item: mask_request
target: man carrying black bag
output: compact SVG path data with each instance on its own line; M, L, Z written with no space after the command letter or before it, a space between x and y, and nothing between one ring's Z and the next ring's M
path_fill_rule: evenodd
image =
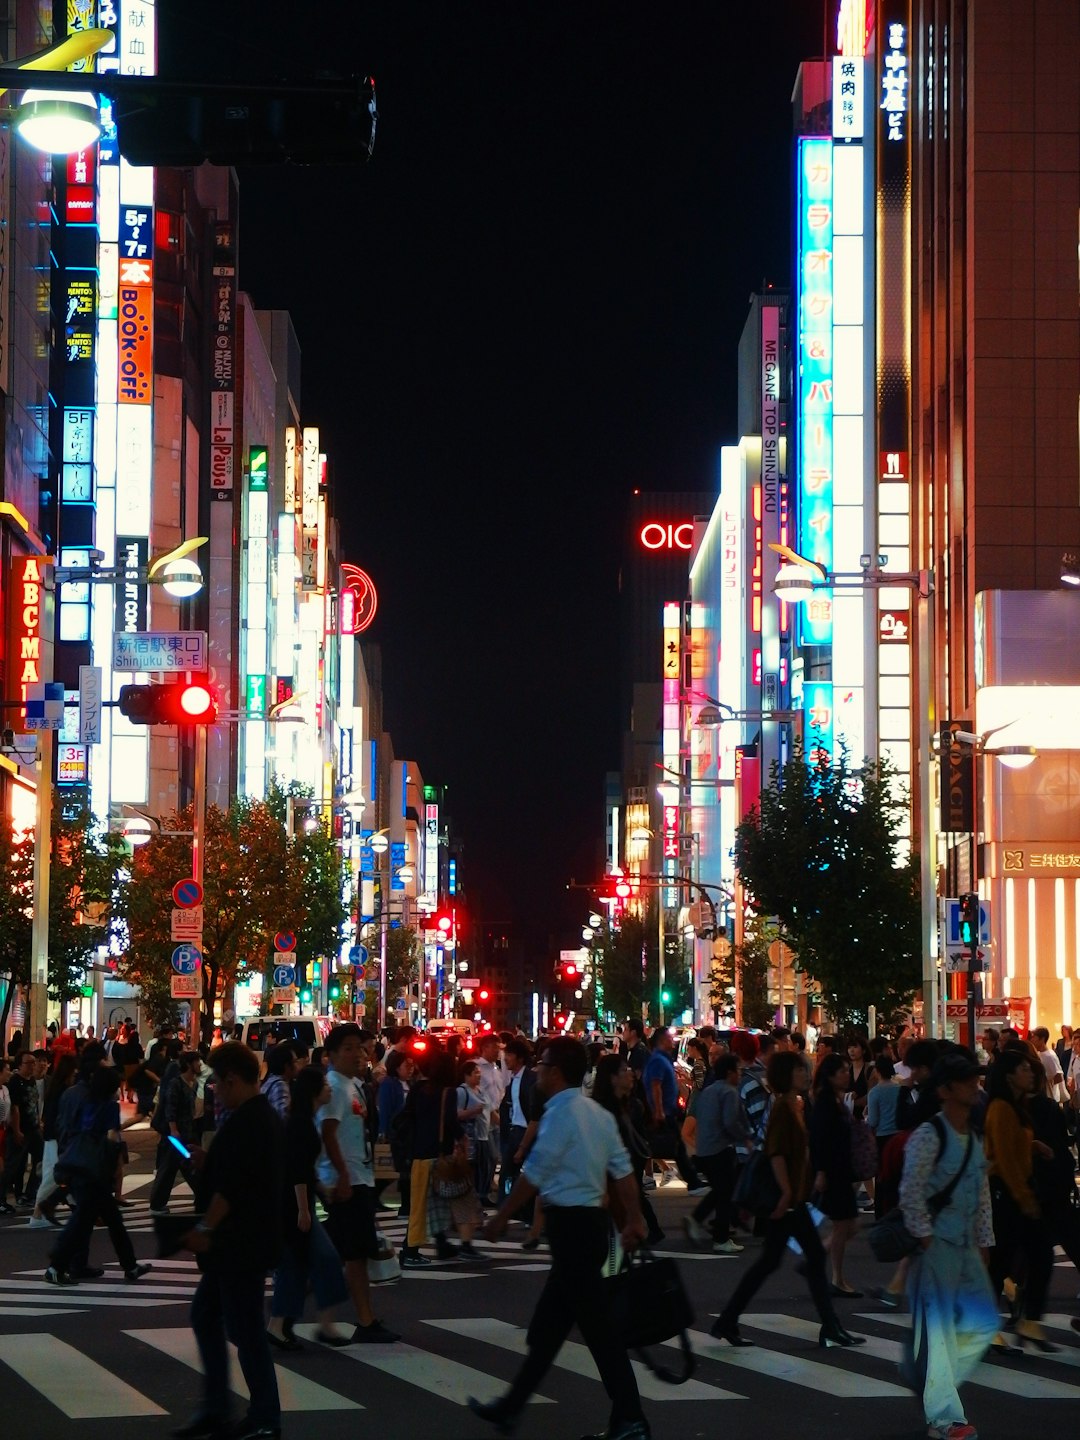
M504 1434L511 1434L525 1405L554 1360L576 1321L612 1403L606 1440L644 1440L651 1434L642 1412L636 1381L626 1350L607 1313L600 1273L608 1254L608 1212L604 1207L609 1177L614 1183L615 1198L626 1218L621 1235L624 1250L633 1250L646 1236L630 1160L612 1115L583 1094L580 1088L586 1069L586 1051L578 1041L562 1036L545 1042L537 1068L537 1085L547 1102L534 1144L507 1200L485 1228L485 1238L495 1240L505 1232L508 1220L539 1193L543 1201L552 1266L529 1327L527 1356L507 1395L489 1404L469 1398L470 1410Z

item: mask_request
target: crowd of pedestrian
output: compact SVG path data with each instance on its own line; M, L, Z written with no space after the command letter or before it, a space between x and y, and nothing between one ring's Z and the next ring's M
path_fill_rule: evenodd
M204 1055L165 1029L144 1054L134 1024L0 1060L3 1211L32 1210L31 1227L58 1230L45 1278L61 1286L102 1275L88 1260L94 1224L105 1225L126 1279L135 1283L151 1266L137 1261L123 1219L124 1128L145 1117L159 1137L150 1212L167 1224L178 1175L195 1191L191 1223L174 1216L202 1272L191 1315L205 1374L204 1405L179 1435L276 1437L281 1429L272 1350L304 1351L295 1328L313 1291L317 1346L393 1345L401 1338L373 1310L372 1277L484 1255L474 1239L500 1237L514 1218L526 1250L547 1242L552 1262L519 1376L502 1399L472 1402L476 1415L508 1434L576 1319L611 1398L610 1440L648 1436L632 1371L599 1306L601 1271L615 1249L664 1239L649 1197L677 1173L697 1202L685 1222L690 1245L734 1257L755 1246L711 1330L721 1342L746 1347L739 1316L792 1247L819 1315L822 1347L864 1344L844 1323L841 1302L862 1299L844 1269L860 1213L869 1225L899 1205L914 1250L874 1294L888 1308L907 1302L914 1324L903 1376L923 1401L929 1440L972 1440L958 1388L986 1354L1055 1350L1042 1324L1056 1245L1080 1268L1080 1235L1075 1146L1080 1100L1080 1035L986 1030L977 1053L912 1035L819 1037L812 1055L800 1033L699 1030L677 1053L673 1031L627 1022L617 1050L562 1035L530 1042L518 1032L436 1040L406 1025L377 1037L353 1023L334 1026L320 1051L271 1037L261 1053L222 1038ZM244 1426L228 1431L227 1337L234 1345L252 1399ZM407 1236L397 1259L378 1224L386 1190L395 1181ZM335 1316L347 1301L354 1317L346 1334ZM263 1312L266 1274L273 1276L269 1319ZM121 1122L120 1095L135 1103L129 1120Z

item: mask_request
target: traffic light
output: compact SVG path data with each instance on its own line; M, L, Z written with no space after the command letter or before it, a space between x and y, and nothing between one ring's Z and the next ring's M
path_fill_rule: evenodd
M670 1003L671 999L671 992L666 989L661 992L661 1000L666 1005Z
M572 962L568 962L562 966L562 978L567 981L572 981L577 979L578 975L578 966Z
M980 922L980 905L979 896L975 893L966 893L960 897L960 932L962 943L970 947L977 946L979 942Z
M442 938L447 938L454 927L454 920L452 914L446 912L442 912L437 915L435 919L435 928L439 931Z
M491 992L487 987L483 986L476 991L477 999L481 1002L489 1001Z
M336 975L330 978L328 989L328 998L332 1001L336 1001L340 999L341 993L341 986L340 981Z
M218 717L218 705L216 695L203 678L193 678L190 683L127 685L121 686L118 693L118 703L121 713L135 725L169 725L190 726L215 724Z
M321 980L321 960L317 959L312 961L311 969L313 981L317 982Z
M306 985L299 991L299 999L302 1004L309 1004L312 1000L312 990L310 985Z

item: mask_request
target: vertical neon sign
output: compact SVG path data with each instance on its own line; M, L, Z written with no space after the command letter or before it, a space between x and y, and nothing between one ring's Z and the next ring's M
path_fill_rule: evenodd
M832 331L833 273L833 161L831 140L812 138L799 141L799 211L798 290L799 360L797 389L800 447L798 474L799 492L799 552L833 570L833 356ZM832 640L832 601L825 591L801 607L799 639L802 645L830 645Z

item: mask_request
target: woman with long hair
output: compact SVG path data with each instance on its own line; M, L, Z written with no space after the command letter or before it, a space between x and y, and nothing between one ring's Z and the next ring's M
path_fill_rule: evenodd
M738 1318L765 1281L779 1266L790 1238L795 1240L804 1252L804 1272L821 1321L818 1345L850 1347L865 1343L865 1337L850 1335L842 1326L834 1310L826 1274L824 1249L807 1207L811 1173L807 1136L799 1101L810 1080L798 1052L772 1052L765 1077L773 1098L764 1146L779 1192L778 1202L767 1218L762 1253L746 1273L711 1328L711 1334L739 1348L753 1343L741 1335Z
M1025 1275L1021 1316L1014 1329L1021 1343L1049 1353L1057 1349L1047 1338L1041 1321L1053 1268L1053 1249L1048 1227L1044 1221L1034 1182L1035 1152L1050 1160L1054 1152L1044 1142L1035 1140L1029 1104L1036 1086L1035 1063L1023 1049L1005 1048L993 1062L988 1077L984 1139L992 1207L995 1242L990 1255L989 1273L995 1296L1000 1298L1006 1278Z
M473 1259L480 1258L471 1243L473 1233L484 1217L472 1184L464 1195L451 1198L440 1193L435 1177L436 1160L453 1154L458 1145L464 1145L464 1131L458 1118L455 1062L451 1055L439 1051L427 1057L423 1079L411 1086L407 1103L413 1113L413 1124L410 1226L400 1261L405 1269L431 1262L419 1252L431 1230L438 1260L452 1260L462 1253ZM460 1250L446 1238L452 1222L456 1225L463 1242Z
M410 1213L411 1189L411 1158L406 1147L396 1142L392 1126L396 1117L404 1109L415 1072L415 1062L405 1051L389 1050L385 1060L385 1071L376 1091L379 1137L391 1144L391 1155L398 1174L398 1186L400 1198L398 1220L408 1220Z
M284 1242L280 1261L273 1277L274 1284L267 1338L273 1347L295 1352L304 1348L292 1332L296 1320L302 1316L309 1281L315 1295L318 1323L317 1340L334 1348L351 1343L333 1330L331 1310L349 1296L340 1257L317 1217L315 1206L316 1163L322 1146L315 1121L316 1111L330 1099L330 1088L322 1067L307 1066L294 1076L285 1128Z
M72 1051L59 1056L46 1082L42 1118L43 1151L41 1181L36 1195L34 1209L28 1228L47 1228L59 1225L55 1218L55 1208L60 1198L61 1190L54 1178L54 1169L57 1157L58 1139L57 1126L59 1105L64 1092L74 1083L78 1069L78 1059Z
M606 1054L598 1060L591 1098L614 1116L633 1165L640 1207L648 1230L647 1243L655 1244L663 1237L655 1214L643 1186L644 1172L650 1158L644 1107L635 1094L635 1076L626 1059L618 1054Z
M847 1244L854 1231L857 1216L852 1159L852 1118L845 1101L850 1082L850 1067L846 1057L834 1052L824 1057L815 1074L809 1128L810 1153L815 1174L813 1189L818 1206L833 1223L829 1247L832 1272L832 1295L846 1298L861 1298L861 1293L846 1283L843 1272Z

